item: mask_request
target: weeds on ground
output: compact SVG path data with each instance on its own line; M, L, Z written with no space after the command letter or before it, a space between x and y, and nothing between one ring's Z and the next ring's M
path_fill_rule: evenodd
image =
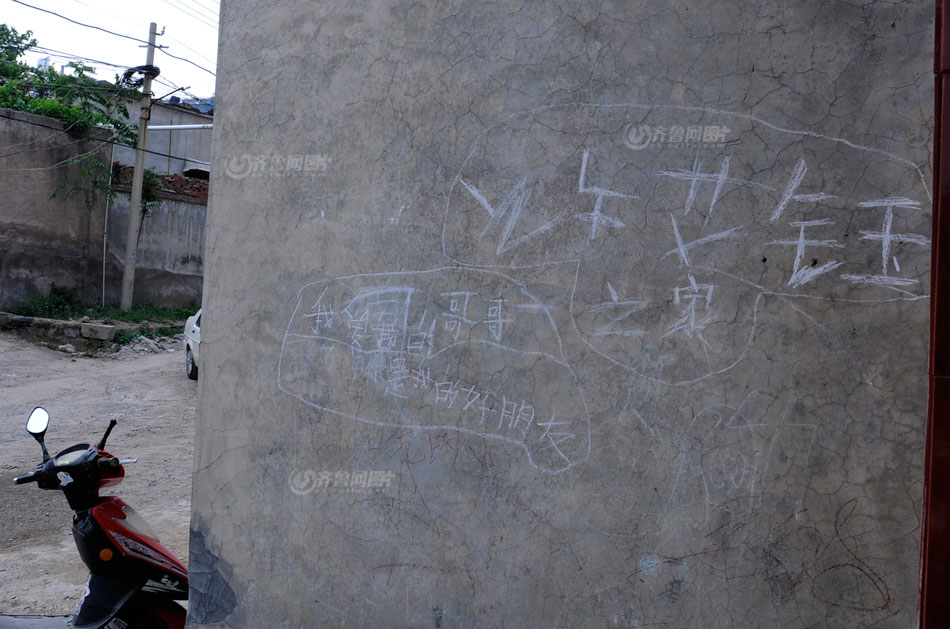
M175 309L149 304L135 304L129 312L115 306L83 308L75 297L64 288L53 284L50 289L49 295L45 297L36 297L22 301L19 307L13 313L25 316L61 319L77 319L87 316L93 319L100 319L110 324L116 321L135 323L151 320L183 321L197 312L198 307L191 307ZM170 334L159 334L159 336L169 336ZM163 330L171 328L159 328Z
M115 306L83 308L68 290L53 283L48 296L25 300L12 312L24 316L60 319L80 319L87 316L91 319L101 320L108 325L119 323L142 323L148 321L182 321L196 313L199 308L193 307L176 309L147 304L136 305L129 311L125 311ZM173 337L181 333L181 329L168 326L154 327L144 326L142 330L135 331L119 328L109 348L114 351L132 343L141 337L156 339L164 337ZM91 357L107 348L104 342L97 340L88 340L87 349L82 355ZM45 343L48 348L61 351L56 343Z
M115 321L138 323L145 321L182 321L197 313L199 307L190 307L175 309L148 304L133 305L131 311L124 311L115 306L111 306L80 309L78 316L87 316L91 318Z
M15 310L15 314L20 314L25 316L54 318L61 319L70 317L77 307L75 298L66 290L54 283L51 287L48 297L36 297L22 301L19 307Z
M126 345L134 341L139 336L140 335L126 330L116 330L116 333L113 339L114 344L122 346L122 345Z

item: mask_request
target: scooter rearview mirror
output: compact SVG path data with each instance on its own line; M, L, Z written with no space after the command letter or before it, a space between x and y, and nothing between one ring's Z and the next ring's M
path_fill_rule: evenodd
M44 462L50 458L45 445L44 437L49 425L49 413L41 407L36 407L32 412L27 423L27 431L37 440L41 447L44 457Z
M32 412L27 423L27 431L34 436L43 436L48 429L49 419L49 413L41 407L37 407Z

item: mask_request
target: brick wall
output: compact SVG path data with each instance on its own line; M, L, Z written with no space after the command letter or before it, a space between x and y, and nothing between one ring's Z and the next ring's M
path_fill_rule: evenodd
M158 176L163 182L163 189L160 194L161 198L171 200L207 205L209 185L208 180L184 177L178 174L159 174ZM113 187L119 192L130 192L134 168L116 161L113 165Z

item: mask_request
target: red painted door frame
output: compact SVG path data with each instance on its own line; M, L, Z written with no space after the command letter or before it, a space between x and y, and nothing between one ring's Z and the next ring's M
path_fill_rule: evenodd
M950 14L943 0L936 0L934 71L935 77L933 175L933 208L930 329L929 392L922 514L919 614L921 628L950 627L950 155L945 154L950 148L950 44L946 41L950 28Z

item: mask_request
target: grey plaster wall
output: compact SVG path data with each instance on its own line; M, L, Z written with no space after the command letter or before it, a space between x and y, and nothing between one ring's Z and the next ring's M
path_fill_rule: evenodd
M106 199L100 194L88 208L82 192L65 197L73 182L79 181L82 166L69 161L88 153L109 165L112 146L104 142L112 135L108 131L86 130L83 137L64 132L64 125L56 119L0 108L0 310L16 308L24 299L48 295L52 283L66 289L85 303L97 304L100 296L104 222ZM61 191L55 199L50 197L57 189Z
M152 210L142 223L136 268L136 280L133 298L134 303L150 303L173 307L200 305L202 297L203 256L205 240L205 224L207 209L205 205L164 198L160 205ZM120 295L128 226L130 195L121 191L110 206L109 215L107 298L111 303L117 303Z
M225 0L222 12L213 194L209 209L198 436L194 479L190 619L193 626L731 627L913 626L915 617L926 382L929 272L932 6L928 3L728 2L276 2Z
M187 160L199 160L205 162L210 162L212 151L212 130L149 130L148 135L148 150L153 152L146 154L145 165L159 173L182 174ZM213 117L181 106L163 103L157 103L152 107L150 125L163 125L208 124L213 122ZM135 152L132 147L116 146L114 159L129 165L134 164ZM132 124L138 124L140 103L131 103L128 107Z

